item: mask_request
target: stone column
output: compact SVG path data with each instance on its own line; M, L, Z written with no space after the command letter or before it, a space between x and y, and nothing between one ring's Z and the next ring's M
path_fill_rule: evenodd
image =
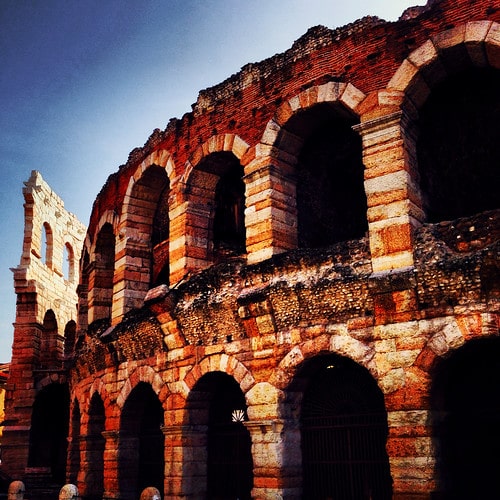
M115 264L112 295L113 298L111 316L113 325L118 324L126 313L132 309L142 307L144 298L149 288L150 282L150 266L152 255L152 251L149 242L141 240L139 237L125 236L120 233L115 243Z
M84 466L80 466L80 470L78 478L78 487L83 497L90 496L95 496L97 492L101 493L104 486L104 463L105 443L102 442L103 438L98 435L88 435L86 436L80 436L80 448L81 458L80 462Z
M300 432L298 428L287 428L285 433L285 420L271 420L249 421L244 423L250 434L252 442L252 450L254 473L254 486L252 492L252 498L264 500L276 500L285 498L289 500L301 498L301 469Z
M120 435L119 431L113 430L115 431L105 431L101 433L105 440L104 457L104 489L103 500L114 500L120 498L119 483L119 463L118 459L119 453Z
M419 188L416 183L415 135L411 126L411 121L402 110L363 122L353 128L362 135L363 151L363 162L365 166L365 188L368 205L368 217L371 255L374 272L405 268L413 266L413 245L414 231L424 219Z
M244 178L246 189L246 203L245 218L247 254L249 263L261 262L275 255L297 247L297 219L296 196L296 181L293 167L285 163L269 158L256 158L246 169L247 173Z
M165 472L164 499L193 498L201 498L206 495L207 485L207 426L184 426L166 426L162 428L165 438Z

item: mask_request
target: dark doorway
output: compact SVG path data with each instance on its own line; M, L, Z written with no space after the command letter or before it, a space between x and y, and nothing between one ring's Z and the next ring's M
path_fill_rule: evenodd
M243 175L243 167L234 159L233 164L228 167L226 172L221 176L216 188L215 197L214 236L214 251L224 255L224 252L239 255L245 252L245 224L244 220L245 200L245 187L242 179Z
M105 418L104 405L102 400L98 393L94 393L91 400L89 411L89 418L87 442L86 485L86 500L95 500L102 499L104 491L104 458L105 440L102 434L105 429Z
M321 499L350 500L390 500L392 496L392 480L385 446L388 434L387 417L382 393L368 371L348 358L333 355L329 355L313 360L306 364L301 375L306 380L301 415L301 434L303 477L303 498L308 500Z
M31 423L28 466L36 468L46 468L50 470L52 479L55 483L64 484L65 480L67 441L69 426L69 391L66 384L51 384L40 391L34 401Z
M498 127L498 117L500 113L500 71L492 68L475 68L452 76L436 87L420 111L419 134L417 149L420 184L424 200L424 206L429 222L438 222L472 215L488 210L499 208L500 172L498 161L500 154L500 127Z
M68 452L69 460L69 482L76 485L78 473L80 467L80 437L81 415L80 408L77 400L75 398L71 421L71 436L69 454Z
M362 147L360 135L351 128L358 122L356 118L340 105L319 104L307 110L297 114L286 123L286 130L302 141L302 147L297 159L297 205L298 245L303 248L316 248L363 237L368 229L367 216L367 201L364 188L364 166L362 160Z
M206 375L199 380L192 394L190 405L193 411L197 408L196 415L192 412L192 420L200 420L192 423L199 425L208 425L207 438L208 447L207 460L207 498L211 500L250 500L253 483L253 464L251 452L251 441L249 433L243 423L246 419L246 405L244 396L237 382L227 374L220 372L215 372Z
M152 486L157 488L163 497L164 483L164 436L161 428L164 422L163 409L157 396L149 384L141 382L131 392L124 406L121 420L119 454L119 467L120 499L137 499L144 488Z
M500 469L500 380L500 338L488 338L470 341L447 357L435 367L432 395L434 433L436 444L440 498L448 500L492 499L500 497L500 481L498 473Z

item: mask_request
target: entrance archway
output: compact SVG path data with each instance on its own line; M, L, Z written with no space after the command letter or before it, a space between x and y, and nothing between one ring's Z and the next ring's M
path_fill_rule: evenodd
M444 359L435 368L432 392L432 403L434 419L433 425L437 456L437 467L440 497L447 500L462 500L474 498L500 498L500 483L498 479L498 470L500 470L500 457L498 453L500 446L500 338L473 339Z
M164 483L164 436L161 428L164 422L164 415L162 406L156 394L148 383L140 382L131 392L123 408L121 420L119 454L119 475L120 499L134 499L139 498L141 492L144 488L152 486L157 488L163 497Z
M28 467L47 469L50 473L52 480L58 484L64 484L65 480L67 441L69 426L69 392L67 384L51 384L40 391L34 402L31 422Z
M253 462L251 452L251 441L249 433L243 423L246 418L246 405L244 396L237 382L230 376L222 372L213 372L203 376L194 387L189 399L190 422L202 433L206 431L206 499L222 500L251 499L251 490L253 486ZM200 447L199 452L205 454L205 449Z
M392 480L385 446L388 434L387 415L385 410L383 394L368 371L350 359L336 355L326 355L311 360L305 364L296 381L296 389L302 389L303 395L300 419L303 482L303 499L367 500L390 500L392 496Z
M97 500L102 498L104 491L104 459L105 441L102 433L105 429L105 411L103 401L98 393L94 393L91 399L89 410L89 419L87 443L86 491L85 500Z

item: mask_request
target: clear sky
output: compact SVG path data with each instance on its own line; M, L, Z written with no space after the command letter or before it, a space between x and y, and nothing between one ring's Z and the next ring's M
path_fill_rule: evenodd
M374 15L390 21L396 21L406 7L425 4L425 0L24 0L0 0L0 232L2 239L0 250L0 362L10 361L15 307L12 268L20 263L24 219L22 189L32 170L38 170L49 185L65 202L65 207L87 225L93 200L109 175L126 162L130 150L143 145L155 128L164 129L170 119L190 111L199 91L222 81L248 63L259 61L286 50L311 27L320 24L332 28L342 26L366 15Z

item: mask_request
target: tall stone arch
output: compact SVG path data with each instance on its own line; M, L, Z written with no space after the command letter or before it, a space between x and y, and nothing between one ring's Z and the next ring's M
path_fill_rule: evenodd
M156 279L169 280L170 270L169 266L170 256L170 206L169 197L170 185L175 167L169 151L159 149L147 156L130 177L122 208L122 214L118 229L118 235L116 246L114 293L115 298L112 315L112 323L117 324L126 312L142 306L145 295L154 284Z
M217 260L216 228L214 232L214 218L218 212L217 193L218 187L224 183L224 179L229 179L230 186L240 183L238 199L235 203L240 227L236 230L239 240L237 250L231 251L231 255L244 253L245 240L244 211L243 159L249 148L248 144L238 136L230 133L213 136L198 147L187 162L179 184L183 192L183 200L182 211L179 206L171 225L177 228L182 228L171 243L175 256L172 260L171 278L174 282L180 280L186 271L206 268Z
M348 116L356 122L360 107L365 97L364 93L351 84L333 81L322 85L312 87L289 99L279 107L267 125L260 142L255 149L255 157L246 168L248 217L247 215L248 262L252 263L264 260L275 254L298 247L297 216L297 176L296 167L299 162L299 156L314 124L327 121L326 116L330 117L330 113ZM299 115L307 117L301 122L297 119ZM322 110L319 114L312 110Z
M129 499L136 498L144 488L152 486L158 489L163 496L165 481L165 453L163 429L164 425L164 408L153 386L149 382L139 381L128 395L121 409L119 434L117 452L117 473L120 498Z
M88 314L88 321L89 325L98 320L110 323L113 304L113 285L115 273L116 240L117 228L117 218L115 213L111 211L106 211L100 219L93 238L88 267L84 270L86 278L88 276L88 292L87 296Z
M253 472L250 431L247 427L247 405L244 394L256 383L250 371L234 357L223 354L204 357L186 376L180 389L186 396L183 408L184 420L183 425L169 425L165 430L167 442L178 446L177 437L182 436L183 448L178 450L172 449L172 455L184 457L178 464L170 462L168 474L179 478L179 481L173 481L172 485L182 486L182 490L190 497L197 498L202 496L250 498L253 484ZM177 496L181 491L169 491L170 495Z
M499 70L499 24L489 21L472 21L436 34L411 53L401 64L385 88L371 96L370 105L364 107L358 129L363 139L363 159L365 166L365 188L368 200L368 214L371 252L374 271L383 271L413 266L413 244L414 232L427 218L424 194L422 190L417 153L419 113L434 89L447 79L451 79L466 69L491 67Z

